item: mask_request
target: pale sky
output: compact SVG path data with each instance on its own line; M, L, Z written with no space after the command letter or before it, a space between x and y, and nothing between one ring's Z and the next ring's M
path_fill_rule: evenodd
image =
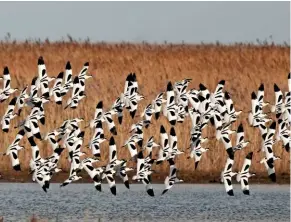
M5 33L10 32L13 39L22 40L29 38L39 38L43 39L47 37L51 40L59 40L69 34L77 39L89 37L91 41L105 41L109 42L130 41L139 42L144 40L150 42L161 42L165 41L176 43L184 41L188 43L211 42L219 41L225 43L248 41L255 42L257 38L261 40L268 39L271 34L275 43L290 42L290 2L0 2L0 39L4 39Z

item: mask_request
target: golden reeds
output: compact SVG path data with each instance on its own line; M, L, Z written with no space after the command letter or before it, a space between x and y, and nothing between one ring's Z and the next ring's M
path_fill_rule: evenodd
M41 126L42 135L60 125L65 118L84 117L87 122L93 117L95 108L98 101L103 100L105 108L109 108L113 102L123 90L125 78L129 72L136 72L139 85L139 91L147 97L139 105L138 114L159 92L165 91L168 80L173 82L188 78L193 79L188 88L197 88L200 82L213 91L220 80L226 79L225 89L231 93L236 110L250 111L251 105L250 92L256 91L261 83L265 83L265 100L274 103L273 83L277 83L283 92L287 90L287 79L290 58L288 46L238 44L230 46L224 45L171 45L132 44L78 43L73 41L69 43L61 42L52 43L48 42L42 43L33 42L15 43L0 43L0 67L9 66L12 78L12 86L20 88L30 84L32 79L37 73L37 59L41 54L45 60L49 76L55 76L64 69L67 61L71 62L74 74L78 73L84 62L90 61L89 73L94 74L94 79L87 80L86 85L87 98L82 101L76 110L65 110L52 103L44 105L47 118L46 126ZM210 178L218 177L226 161L226 153L222 143L212 139L207 146L210 150L203 156L198 169L194 171L194 161L187 159L188 154L177 157L177 166L185 176L190 175L198 175ZM256 152L260 147L261 138L258 130L248 126L246 113L243 113L233 126L235 130L241 121L245 127L246 137L253 143L245 149L236 153L234 170L240 170L245 156L249 151L254 150L254 159L251 171L265 175L266 171L263 165L257 163L263 155ZM121 127L116 121L118 134L115 138L118 146L118 157L123 158L129 158L128 150L121 147L129 135L130 125L137 122L139 118L131 119L126 111L124 122ZM289 155L281 148L281 142L273 148L275 153L283 158L276 162L276 172L290 176ZM179 148L183 150L189 146L190 120L176 126ZM29 112L27 108L18 119L12 121L11 133L5 134L1 131L0 136L2 144L0 152L4 151L14 138L17 132L13 127L18 121L23 119ZM160 124L165 125L167 132L171 128L163 116L159 121L153 120L153 125L145 131L145 139L152 135L158 142ZM29 144L24 142L26 149L19 152L22 169L27 170L31 152ZM8 157L0 157L0 171L12 171L10 161ZM37 142L43 155L47 155L51 153L48 142ZM108 146L106 142L102 145L101 150L104 154L103 160L106 160L108 153ZM61 167L66 170L70 166L64 156L61 161ZM215 131L209 126L202 134L213 136ZM0 116L3 115L9 101L5 101L0 107ZM168 165L166 163L156 169L161 172L167 173ZM87 144L91 135L90 130L86 129L84 144ZM109 136L106 125L105 132Z

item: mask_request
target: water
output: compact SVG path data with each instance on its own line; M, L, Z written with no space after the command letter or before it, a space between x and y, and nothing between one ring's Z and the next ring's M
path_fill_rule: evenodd
M10 183L0 183L0 214L4 219L4 221L28 221L34 213L38 219L49 221L149 221L235 221L276 221L281 222L290 221L290 190L289 185L255 185L251 184L251 196L246 196L241 192L239 184L234 186L235 197L230 197L225 193L223 184L213 184L209 185L199 184L177 184L167 193L163 196L160 195L163 189L163 184L154 184L155 198L148 196L143 185L139 184L131 185L131 190L127 190L122 183L117 185L117 196L113 196L109 190L107 184L103 184L103 192L101 193L95 190L93 184L71 184L64 188L60 189L58 184L52 184L47 194L43 192L38 184L22 183L24 184Z

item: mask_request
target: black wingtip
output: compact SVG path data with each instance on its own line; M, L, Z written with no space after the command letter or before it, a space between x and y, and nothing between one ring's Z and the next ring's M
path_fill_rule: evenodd
M115 195L116 195L116 186L114 186L110 188L112 194Z
M130 115L132 119L134 119L136 112L136 110L132 111L130 111Z
M155 114L155 119L158 120L160 115L160 113L158 112L156 113Z
M140 140L137 142L138 146L142 148L143 144L143 140Z
M139 153L138 151L137 158L139 159L143 159L143 152L141 150Z
M101 154L100 153L96 153L95 155L94 153L94 157L101 158Z
M112 134L116 136L117 135L117 131L115 126L111 128L110 131Z
M38 77L34 77L32 80L31 85L35 85L36 83L36 81Z
M291 72L289 72L288 77L288 79L291 79Z
M207 89L201 82L199 85L199 89L202 91Z
M221 80L218 84L223 85L225 85L225 80Z
M173 89L172 83L170 82L168 82L167 87L167 91L172 91Z
M66 65L65 69L68 70L72 69L71 68L71 65L69 60L66 64Z
M269 179L270 178L272 182L276 182L276 175L277 174L273 173L269 175Z
M40 140L42 140L41 135L39 132L35 134L34 133L34 137L35 137Z
M196 163L195 161L195 171L197 169L199 162L198 160Z
M112 146L110 145L115 145L115 141L113 136L110 137L109 145Z
M74 79L73 84L78 84L79 83L79 79L77 75Z
M9 70L7 66L5 68L4 66L3 75L5 75L9 74Z
M246 195L250 195L250 194L249 190L243 190L243 193Z
M154 196L154 192L153 189L148 189L147 192L149 196Z
M257 98L256 93L254 92L252 92L251 96L252 100L256 100Z
M64 75L64 72L60 72L57 77L58 79L62 79Z
M233 160L234 158L234 152L232 148L228 148L226 151L229 157L229 158Z
M136 75L134 72L132 75L132 81L136 81L137 80Z
M49 99L49 92L47 92L42 95L44 98Z
M102 191L101 188L101 184L99 184L95 186L96 190L100 192Z
M176 124L176 120L173 120L169 121L172 126L175 126Z
M244 131L243 128L243 124L241 123L238 128L237 131L237 133L240 133Z
M99 101L99 102L96 106L96 108L101 109L103 108L103 101Z
M259 86L258 90L260 91L264 91L264 84L263 83Z
M84 138L85 131L83 131L79 133L77 137L80 138Z
M160 129L160 133L166 133L166 131L163 125L161 125Z
M128 189L130 189L129 182L128 180L124 182L125 187Z
M47 191L47 189L45 185L43 185L42 188L46 193Z
M165 189L165 191L164 189L161 195L164 195L168 190L169 189Z
M43 118L40 118L40 121L42 125L45 125L45 117L41 117Z
M1 130L5 133L8 133L9 132L9 128L5 128Z
M173 127L171 127L170 132L171 137L172 136L176 136L175 128Z
M280 90L280 88L276 85L278 84L274 84L274 90L275 92L279 92Z
M89 66L89 62L85 62L84 65L85 66Z
M276 128L276 121L272 122L272 124L270 125L270 129L271 129L275 130Z
M225 92L225 98L226 100L230 99L230 96L228 92Z
M252 160L253 154L253 152L249 152L246 157L248 159Z
M58 105L62 105L62 101L57 101L56 104Z
M49 185L50 185L49 181L45 181L45 182L44 186L48 189L49 189Z
M18 165L13 166L13 169L16 171L21 171L21 167L20 164L16 164Z
M41 55L38 59L38 65L44 65L44 60L42 56Z
M234 196L234 194L233 190L230 190L226 193L230 196Z
M290 152L290 143L288 143L284 146L287 152Z
M54 150L54 153L58 153L56 154L61 155L62 151L63 153L64 148L63 148L59 146L59 147Z
M132 73L128 74L128 75L126 79L126 81L132 81Z
M118 120L119 124L122 124L123 116L118 116Z

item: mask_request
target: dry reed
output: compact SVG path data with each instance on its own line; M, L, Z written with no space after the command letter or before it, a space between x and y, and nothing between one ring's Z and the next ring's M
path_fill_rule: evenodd
M273 83L277 83L283 92L287 90L287 73L289 72L290 50L289 46L239 44L231 45L178 45L166 44L162 45L140 44L132 44L78 43L73 41L69 43L61 42L52 43L48 42L0 43L0 67L9 66L12 78L12 87L22 88L30 84L31 80L37 73L37 59L41 54L45 60L49 76L55 76L63 70L67 61L71 62L74 74L78 73L84 62L90 61L89 72L94 75L94 79L89 79L86 83L86 93L88 97L81 102L77 110L66 110L54 104L45 104L45 110L47 117L47 124L40 129L43 134L61 125L65 118L84 117L87 123L94 115L95 106L99 100L103 100L105 108L109 108L113 102L123 90L125 78L129 72L136 72L139 85L139 91L147 98L139 104L138 114L160 92L165 90L168 80L173 82L187 78L193 79L188 88L197 88L200 82L213 91L219 80L226 79L225 89L230 92L236 109L240 110L249 111L251 107L250 93L256 91L261 82L265 84L265 100L274 103ZM191 181L191 177L202 176L208 178L217 178L222 170L226 160L226 153L222 143L212 139L207 146L211 149L202 157L199 168L195 172L193 159L188 160L186 155L182 155L177 158L177 166L186 181ZM243 150L236 153L234 170L240 170L245 156L249 151L254 150L254 159L251 171L263 175L267 174L263 165L257 163L262 157L262 153L257 153L261 140L259 131L248 126L246 118L247 114L243 113L233 126L234 130L242 121L246 132L246 138L253 143ZM120 148L129 135L129 126L139 119L131 120L127 112L122 127L116 122L118 133L116 137L119 158L129 158L129 153L126 148ZM283 158L276 162L276 169L279 175L290 175L289 156L282 148L280 143L274 147L275 154ZM184 123L176 126L179 148L183 150L189 146L190 121L188 120ZM157 121L153 120L153 125L145 131L145 139L152 135L158 142L160 124L166 125L166 131L171 129L164 117ZM29 144L24 140L25 149L19 152L22 169L27 171L31 152ZM5 134L1 131L0 136L2 144L0 151L4 151L15 137L17 130L11 129L11 133ZM9 157L0 157L0 171L5 172L12 172ZM47 142L38 142L42 155L46 156L52 152ZM101 147L103 154L103 160L107 159L109 145L105 142ZM68 153L64 153L60 166L68 171L69 164L65 157ZM156 169L167 174L168 164L164 163ZM211 126L202 133L209 136L214 136L214 130ZM18 119L12 121L12 127L28 113L27 108ZM86 129L84 145L88 143L91 134L90 130ZM0 117L5 111L8 101L0 105ZM21 177L22 173L12 173L17 177ZM109 136L106 125L105 132Z

